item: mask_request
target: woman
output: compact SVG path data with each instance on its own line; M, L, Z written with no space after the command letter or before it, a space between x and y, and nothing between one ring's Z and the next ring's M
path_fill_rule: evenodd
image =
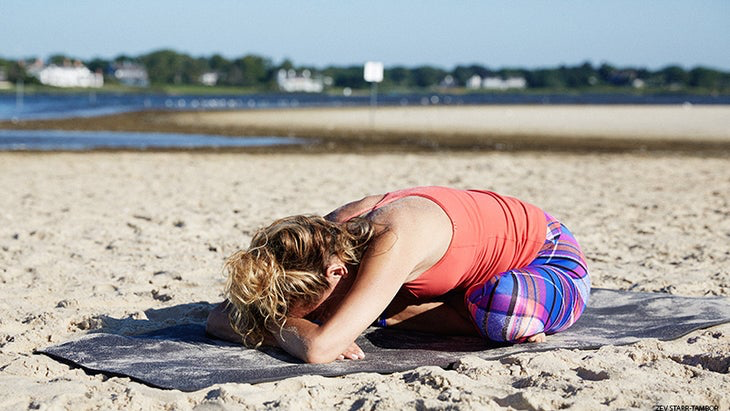
M360 359L365 355L353 341L371 324L453 334L478 334L487 339L502 342L544 341L545 335L565 330L578 319L588 300L590 284L584 256L570 231L558 221L531 204L492 192L441 187L417 187L369 197L342 206L325 217L297 216L281 219L255 233L249 248L233 254L225 264L229 275L226 290L227 301L210 314L208 328L211 334L257 346L263 342L276 344L306 362L321 363L341 359Z

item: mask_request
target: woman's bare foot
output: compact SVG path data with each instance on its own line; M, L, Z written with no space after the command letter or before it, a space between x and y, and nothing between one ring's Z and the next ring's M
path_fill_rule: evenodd
M545 333L539 333L528 338L527 341L533 343L541 343L546 342L546 337Z

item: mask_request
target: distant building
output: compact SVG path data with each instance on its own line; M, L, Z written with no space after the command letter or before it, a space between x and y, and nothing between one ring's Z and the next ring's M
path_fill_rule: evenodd
M507 89L523 89L527 87L527 82L525 78L521 77L510 77L506 79L502 79L501 77L485 77L482 82L482 87L486 89L506 90Z
M114 76L118 81L124 85L134 87L149 87L149 78L146 69L141 65L127 61L114 65Z
M7 80L7 75L5 70L1 68L0 69L0 89L8 89L12 87L12 84L8 81Z
M635 70L628 69L624 70L615 70L611 71L607 78L608 82L613 85L620 86L633 85L634 80L638 79L638 74Z
M632 84L631 82L633 88L643 88L645 85L645 81L641 79L637 78L636 78L632 80Z
M496 76L492 77L482 77L476 74L467 79L465 86L469 89L481 89L481 88L493 90L519 89L523 89L527 87L527 82L525 78L521 77L509 77L505 79Z
M468 79L467 80L465 86L469 89L477 89L481 88L482 82L482 78L478 75L475 74Z
M309 70L303 70L301 74L297 74L295 70L291 69L290 70L280 69L277 75L277 84L282 91L291 92L297 92L318 93L323 91L326 79L318 77L313 79Z
M199 78L200 83L207 86L214 86L216 85L219 78L219 74L215 72L207 72L202 74Z
M41 84L59 87L70 87L93 88L98 88L103 86L103 75L100 73L93 73L78 60L72 65L57 66L53 64L45 67L36 73Z

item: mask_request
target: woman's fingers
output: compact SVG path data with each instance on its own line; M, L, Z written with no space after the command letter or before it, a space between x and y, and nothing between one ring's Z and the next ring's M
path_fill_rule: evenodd
M365 355L358 345L353 343L337 358L341 359L339 360L346 359L354 360L363 359Z

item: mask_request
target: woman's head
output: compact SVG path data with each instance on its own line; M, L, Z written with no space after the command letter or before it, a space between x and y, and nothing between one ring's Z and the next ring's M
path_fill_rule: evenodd
M225 266L228 276L225 295L232 305L231 314L232 326L248 345L260 345L266 330L280 329L295 307L312 307L320 302L325 294L331 291L326 269L333 260L346 264L358 264L369 240L373 237L374 231L371 223L364 219L354 219L345 223L336 223L317 216L293 216L278 220L255 233L248 249L235 252L227 261Z

